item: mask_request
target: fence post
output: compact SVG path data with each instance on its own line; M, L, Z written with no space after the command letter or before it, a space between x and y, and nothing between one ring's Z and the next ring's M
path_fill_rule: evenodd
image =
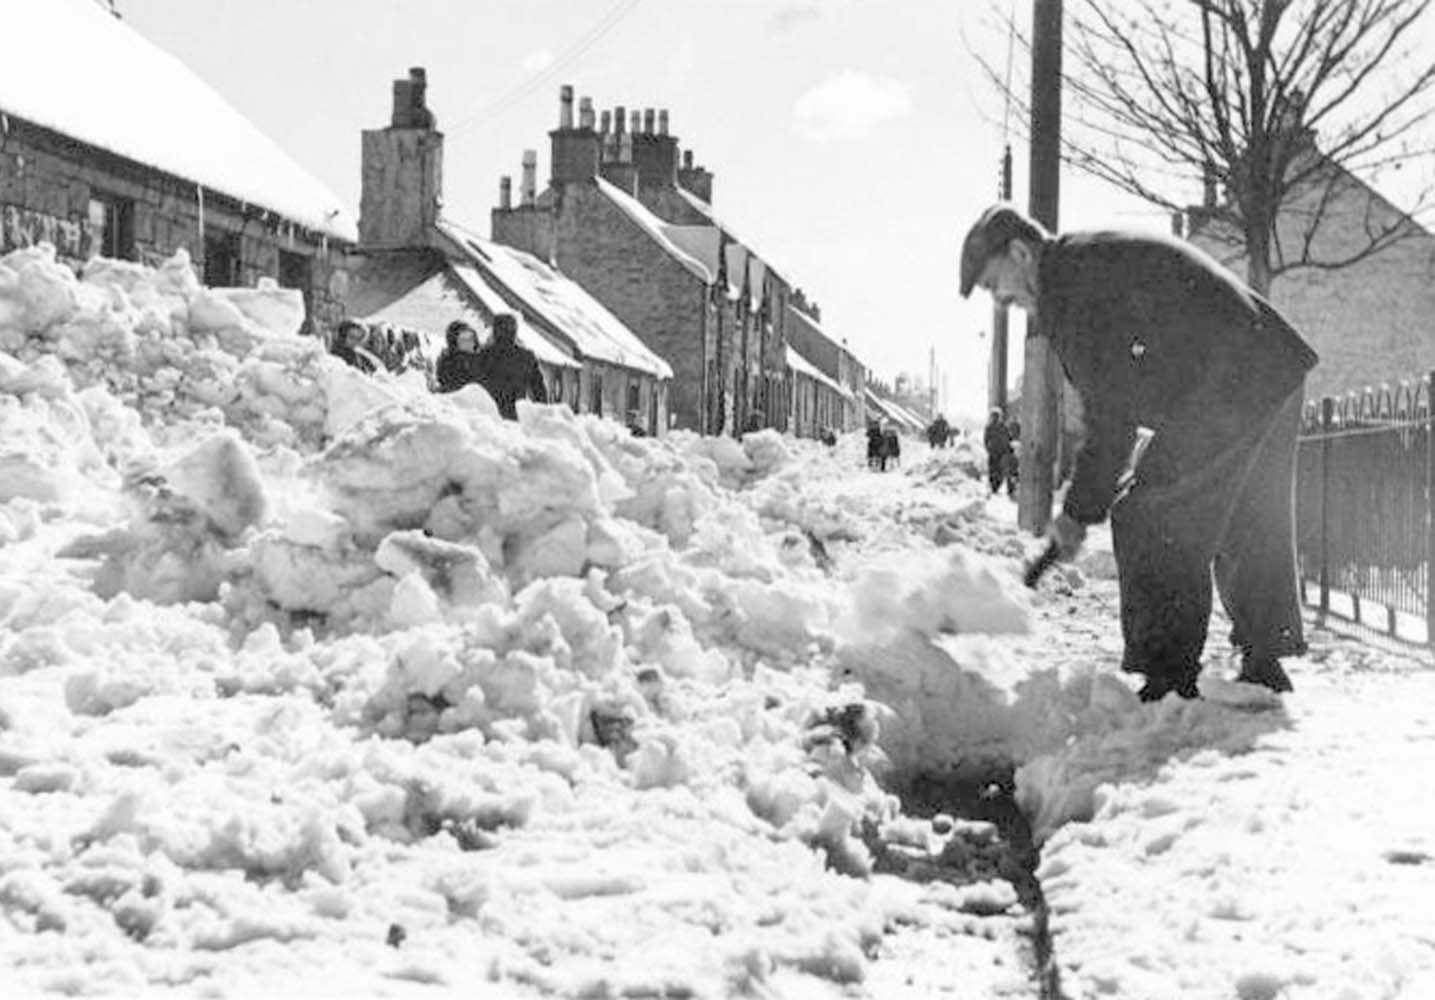
M1426 552L1425 569L1425 585L1427 644L1435 644L1435 587L1431 587L1435 574L1435 370L1427 374L1426 389L1427 394L1426 455L1427 461L1425 499Z
M1321 432L1320 535L1319 566L1318 578L1319 586L1319 623L1325 625L1330 609L1329 527L1330 459L1332 448L1332 436L1334 416L1334 399L1326 395L1321 401Z

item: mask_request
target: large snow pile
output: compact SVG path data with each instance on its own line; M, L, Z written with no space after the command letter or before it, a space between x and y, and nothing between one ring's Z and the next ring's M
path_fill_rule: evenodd
M1247 746L1276 714L1208 705L1143 709L1092 655L1040 655L1042 602L1083 598L1083 572L1063 566L1035 597L1016 582L1029 542L992 517L969 447L930 453L914 442L905 472L865 473L860 433L830 448L764 431L742 438L634 438L617 423L525 403L507 423L480 389L433 397L415 377L361 376L300 335L302 302L280 288L204 289L181 253L158 268L95 260L79 279L41 247L0 257L0 931L16 984L50 990L271 992L278 975L289 991L362 994L406 983L584 996L837 994L870 973L884 937L898 930L940 936L976 993L1012 987L987 940L1014 904L988 825L905 817L891 791L924 774L969 777L1020 763L1016 785L1041 837L1100 808L1105 784L1205 744Z
M878 620L885 635L1020 628L1024 606L970 551L946 549L901 594L837 564L868 531L848 513L801 490L828 453L769 432L733 439L633 438L620 425L546 406L521 406L518 423L498 420L482 391L432 397L414 380L362 377L298 334L303 307L292 291L202 288L182 252L159 268L96 260L79 279L42 247L0 257L0 684L0 933L23 982L48 988L131 990L223 974L242 993L254 951L314 970L293 974L321 984L335 946L355 968L419 982L498 981L584 995L722 994L792 977L839 983L861 978L873 943L893 921L970 905L923 884L868 878L876 867L978 856L991 835L970 823L915 833L874 775L883 708L831 669L853 621ZM971 898L974 911L1000 913L1013 902L1007 889Z

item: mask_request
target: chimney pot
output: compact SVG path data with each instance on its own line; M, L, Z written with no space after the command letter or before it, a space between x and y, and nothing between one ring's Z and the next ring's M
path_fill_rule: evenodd
M522 171L521 204L525 206L531 206L535 203L536 191L536 174L537 154L535 150L524 150L522 156Z
M657 114L657 127L659 135L667 135L669 131L669 113L667 109L660 109Z
M500 178L499 188L500 202L500 208L506 211L512 209L512 182L510 176L505 175Z
M682 158L683 169L691 169L693 165L693 154L691 150L684 150Z
M600 115L600 121L599 132L605 136L610 133L611 129L612 114L610 110L604 109Z
M642 131L642 122L641 113L638 109L634 109L631 113L630 124L630 132L636 135Z
M579 103L579 128L592 129L594 125L594 113L591 98L587 97L582 97Z
M643 114L643 132L650 135L655 134L655 111L651 108L646 108Z
M573 128L573 86L564 84L560 87L560 128L569 129Z
M625 130L626 120L626 110L625 106L616 106L614 110L614 131L618 134L623 134Z

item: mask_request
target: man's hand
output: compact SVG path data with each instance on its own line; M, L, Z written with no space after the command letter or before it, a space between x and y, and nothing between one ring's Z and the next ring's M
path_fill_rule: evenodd
M1062 561L1069 561L1075 558L1083 545L1086 534L1086 527L1067 514L1062 512L1052 521L1047 530L1047 537L1058 550L1058 558Z

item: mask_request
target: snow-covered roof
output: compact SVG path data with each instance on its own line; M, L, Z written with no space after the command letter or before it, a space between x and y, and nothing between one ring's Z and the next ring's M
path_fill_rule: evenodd
M577 369L582 367L580 363L561 350L531 325L521 311L512 309L504 299L490 287L483 275L470 265L454 264L449 267L451 272L475 298L479 300L490 317L500 313L509 313L515 316L517 323L517 339L519 344L533 352L540 362Z
M924 425L917 417L893 401L882 398L871 389L866 388L864 394L867 404L875 408L888 419L911 430L920 430Z
M362 270L356 278L348 304L356 317L367 322L386 323L420 333L433 349L443 347L447 325L458 318L481 330L497 312L513 312L518 319L518 342L533 352L540 362L557 367L578 369L582 365L524 321L523 317L490 289L475 269L432 259L416 260L390 256Z
M599 189L607 198L643 229L677 261L694 275L709 284L715 279L716 268L709 269L699 258L676 242L671 234L672 230L693 229L705 229L710 227L685 227L669 225L657 217L636 199L600 177L596 181Z
M786 349L786 357L788 366L795 372L810 378L826 386L848 400L856 399L849 390L822 372L798 351L789 344Z
M646 346L627 326L583 288L532 255L484 239L453 222L441 219L437 225L442 233L467 253L473 265L454 265L459 274L472 273L472 280L494 298L501 298L496 283L571 340L578 354L663 378L672 378L672 369L666 361Z
M0 110L90 145L272 211L309 228L349 242L358 240L355 219L334 194L289 156L189 68L91 0L0 0L0 21L5 27L5 54L0 60Z

